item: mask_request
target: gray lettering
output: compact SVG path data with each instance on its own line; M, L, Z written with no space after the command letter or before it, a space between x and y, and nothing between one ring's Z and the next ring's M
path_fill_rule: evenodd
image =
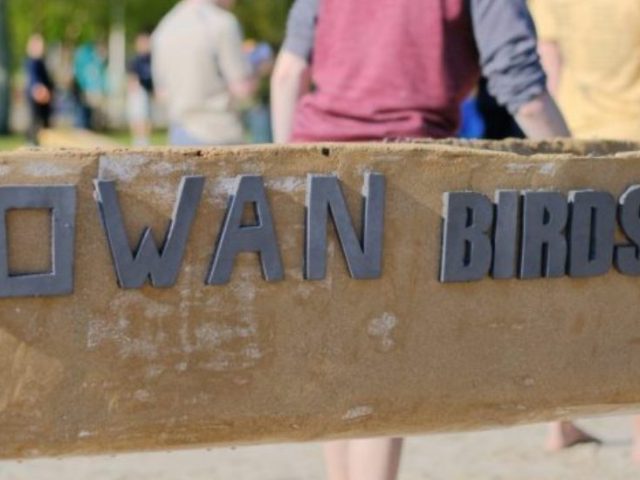
M492 245L490 236L494 217L493 206L489 199L479 193L469 192L453 192L444 194L444 231L442 259L440 278L440 282L462 282L479 280L489 273L492 260Z
M73 290L75 224L76 206L76 188L72 186L2 186L0 190L0 252L0 297L43 296L51 296L71 294ZM47 209L51 211L52 231L52 268L52 272L21 275L11 275L9 268L6 219L6 212L11 209Z
M523 227L521 257L521 279L531 279L545 277L559 277L564 275L566 270L567 244L564 233L566 226L568 214L568 207L565 197L557 192L530 192L524 192L523 209Z
M612 264L614 245L614 237L616 217L616 202L609 193L585 190L570 192L569 197L571 208L571 214L569 236L569 259L568 274L573 277L586 277L603 275L608 272Z
M123 288L141 288L149 278L154 287L171 287L176 283L190 230L198 208L204 185L204 176L187 176L182 179L170 226L162 247L159 252L150 228L145 228L134 254L130 248L116 191L115 182L96 180L95 184L99 209L107 237L119 284Z
M263 275L267 281L276 281L284 279L284 272L271 213L264 186L262 176L241 175L238 180L235 191L231 197L229 206L208 276L207 285L221 285L229 282L232 274L235 258L240 252L255 252L259 254ZM247 203L252 204L256 218L256 224L248 226L242 225L244 208Z
M518 191L505 190L496 192L496 217L494 233L494 239L492 277L496 279L509 279L517 276L518 266L519 230L520 230L519 218L520 208L520 195Z
M631 245L621 245L616 247L615 252L615 267L623 274L633 276L640 276L640 258L639 254L640 240L640 186L636 185L627 189L624 194L620 197L619 204L619 218L620 226L627 238L631 241Z
M386 189L384 176L377 173L366 173L363 192L364 201L363 214L362 240L357 236L339 180L336 176L311 174L308 178L306 225L305 277L310 280L321 280L326 276L327 236L328 216L330 212L351 277L358 279L369 279L380 278L382 271L382 262L385 198Z

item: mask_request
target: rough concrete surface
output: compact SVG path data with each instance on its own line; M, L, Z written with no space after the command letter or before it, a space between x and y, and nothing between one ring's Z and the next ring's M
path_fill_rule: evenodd
M332 145L195 150L99 151L24 151L0 155L0 184L74 184L78 190L75 293L62 297L0 300L0 412L0 458L166 449L203 445L307 440L338 436L449 431L539 421L587 413L610 412L640 404L640 321L640 280L613 272L599 278L494 281L445 285L438 283L443 192L471 189L492 196L496 189L600 189L618 196L631 184L640 184L640 152L614 153L619 150L640 150L629 144L567 145L535 144L500 144L520 153L501 152L491 144L428 144ZM380 171L388 178L383 276L379 280L361 281L350 279L331 228L327 279L313 283L302 278L305 183L307 173L336 173L343 182L353 218L359 218L363 172ZM157 242L163 238L182 175L205 175L205 192L191 233L178 283L170 289L119 289L95 203L92 181L97 178L116 180L131 246L136 244L144 226L152 226ZM286 273L284 282L264 282L254 254L241 255L229 285L207 287L204 282L234 179L239 173L264 175ZM36 271L47 267L46 223L34 212L16 212L7 220L12 239L10 265L17 271Z
M543 451L541 445L545 432L545 425L525 426L482 432L447 434L413 437L406 440L398 480L634 480L640 476L640 466L630 463L631 436L630 417L615 417L580 421L580 425L601 437L604 442L602 446L586 445L552 455ZM106 456L0 462L0 479L7 480L285 480L321 480L325 478L320 444L310 443L227 448Z

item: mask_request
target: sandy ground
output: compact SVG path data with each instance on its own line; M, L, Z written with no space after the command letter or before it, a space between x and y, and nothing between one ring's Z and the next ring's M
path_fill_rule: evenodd
M558 454L545 454L540 448L546 431L544 425L538 425L475 433L436 435L410 438L407 442L400 474L400 480L572 480L611 480L640 478L640 467L630 464L631 426L629 416L583 420L579 424L604 439L603 446L584 445ZM319 444L303 444L186 451L181 452L123 455L112 457L97 457L19 462L0 462L0 479L59 480L152 480L178 479L193 480L209 479L218 480L320 480L324 476Z

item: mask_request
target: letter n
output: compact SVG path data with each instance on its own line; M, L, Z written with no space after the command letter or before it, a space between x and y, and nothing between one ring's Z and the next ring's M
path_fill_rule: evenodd
M323 279L326 274L326 260L328 215L331 214L336 231L351 277L358 279L369 279L380 278L382 271L382 263L385 197L385 177L377 173L366 173L363 192L364 202L364 209L362 233L362 241L356 234L338 178L333 175L308 175L305 263L305 277L313 281Z

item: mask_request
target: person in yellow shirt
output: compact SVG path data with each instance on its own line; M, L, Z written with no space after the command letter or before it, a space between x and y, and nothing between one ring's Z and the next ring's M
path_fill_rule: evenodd
M640 0L529 0L539 37L539 49L543 65L547 72L550 90L555 97L575 138L599 138L633 140L640 140Z
M529 0L529 5L538 32L540 57L547 74L548 88L557 101L575 138L602 138L640 141L640 0ZM572 422L565 421L552 424L546 446L550 450L557 450L586 442L598 442L598 440L576 427ZM634 435L632 459L640 465L640 415L634 418Z

